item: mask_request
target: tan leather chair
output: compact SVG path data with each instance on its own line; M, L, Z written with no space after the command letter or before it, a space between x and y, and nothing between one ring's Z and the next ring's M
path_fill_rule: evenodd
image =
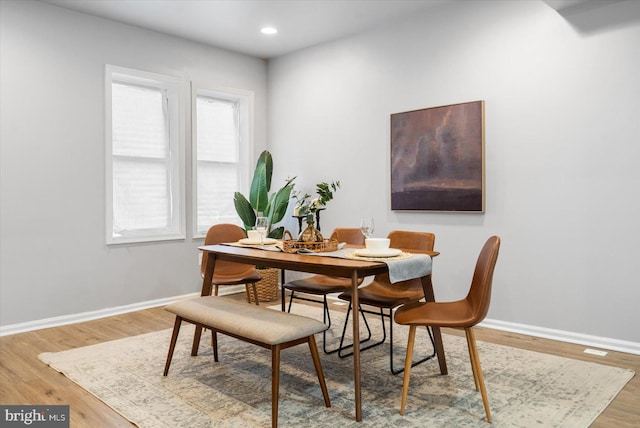
M391 284L388 273L375 276L372 282L359 289L360 312L364 317L365 313L379 315L382 321L383 337L381 341L362 347L361 351L383 344L386 340L386 329L384 321L385 316L390 320L389 334L390 338L390 369L393 374L401 373L404 369L395 370L393 363L393 322L391 315L394 308L407 303L416 302L425 297L421 281L419 278ZM435 240L435 234L424 232L400 231L392 231L387 236L390 240L390 247L402 250L409 253L424 253L433 251ZM353 345L344 345L344 339L351 310L351 289L339 295L339 299L348 300L349 304L338 355L343 358L352 355L352 351L347 353L342 352ZM433 353L414 363L414 366L435 357L435 346ZM362 308L363 304L379 308L379 312L375 312ZM426 328L433 344L432 332ZM368 322L364 319L365 324L368 329Z
M351 289L352 285L350 278L344 278L322 275L316 275L304 279L288 282L283 285L283 290L290 290L290 298L287 312L291 312L291 305L294 299L315 302L319 302L318 300L300 296L295 293L300 293L317 296L322 296L322 301L324 310L323 317L323 322L331 328L331 320L327 300L327 295L333 293L339 293ZM335 228L330 239L336 239L340 243L344 242L355 245L364 245L364 236L359 228ZM323 333L323 351L328 354L336 353L339 349L327 350L326 343L326 330ZM285 293L281 295L283 312L285 305ZM359 284L363 282L363 278L359 278Z
M407 362L411 361L417 326L429 326L463 328L465 330L476 390L480 390L488 422L491 423L491 415L485 386L474 334L472 327L481 322L485 317L488 311L491 297L492 279L500 245L500 237L494 236L487 240L479 255L475 268L470 289L465 299L452 302L429 302L414 303L403 306L396 311L395 318L396 323L410 326L402 394L400 414L404 414L409 383L411 365Z
M218 295L219 286L245 284L247 301L250 302L250 285L256 305L259 305L257 292L256 283L262 279L254 266L250 265L217 260L212 281L214 296ZM235 224L218 224L210 227L207 233L205 240L204 245L211 245L230 242L235 242L246 237L244 230ZM206 252L203 255L201 266L201 274L204 279L207 257Z

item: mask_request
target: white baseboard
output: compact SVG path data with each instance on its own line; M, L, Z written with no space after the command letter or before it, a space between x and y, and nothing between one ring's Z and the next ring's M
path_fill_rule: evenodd
M576 344L637 355L640 355L640 343L590 335L546 328L497 320L485 319L479 326L503 331L507 331L530 336L544 338L563 342ZM331 300L338 300L337 293L326 296Z
M622 352L636 355L640 355L640 343L609 338L589 335L521 324L508 322L497 320L486 319L478 326L499 330L506 331L564 342L609 350Z
M93 311L38 320L22 323L4 326L0 326L0 337L10 335L31 331L89 321L93 320L156 307L164 306L174 301L186 298L196 297L201 294L196 292L188 294L159 299L127 305ZM240 291L244 292L245 287L241 285L239 286L230 286L220 290L219 295L225 295L235 293Z
M640 356L640 343L576 333L496 320L486 319L479 326L493 329L577 344L609 350L623 352ZM117 315L166 305L176 300L199 296L199 292L184 295L171 297L100 310L50 318L5 326L0 326L0 336L4 336L42 329L83 322ZM245 286L239 285L220 289L220 295L226 295L245 291ZM337 297L329 294L328 299L337 299Z

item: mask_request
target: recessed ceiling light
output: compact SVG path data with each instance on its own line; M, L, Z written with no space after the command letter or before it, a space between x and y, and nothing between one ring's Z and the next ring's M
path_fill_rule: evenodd
M261 30L262 33L266 35L272 35L277 33L278 31L276 28L272 27L263 27Z

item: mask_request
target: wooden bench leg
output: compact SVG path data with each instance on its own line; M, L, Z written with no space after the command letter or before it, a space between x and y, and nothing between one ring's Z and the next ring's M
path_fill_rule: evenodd
M280 345L274 345L271 347L272 355L272 428L277 428L278 410L279 391L280 365Z
M169 349L167 358L164 371L163 376L167 376L172 358L177 340L182 321L182 317L176 316L175 322Z
M331 407L329 396L324 376L314 335L308 336L308 343L313 360L316 371L320 385L323 395L326 407Z

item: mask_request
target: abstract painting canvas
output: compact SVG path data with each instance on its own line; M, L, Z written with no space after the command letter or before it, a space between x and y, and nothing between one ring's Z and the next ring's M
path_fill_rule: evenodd
M391 114L391 210L451 211L458 212L484 212L484 100Z

